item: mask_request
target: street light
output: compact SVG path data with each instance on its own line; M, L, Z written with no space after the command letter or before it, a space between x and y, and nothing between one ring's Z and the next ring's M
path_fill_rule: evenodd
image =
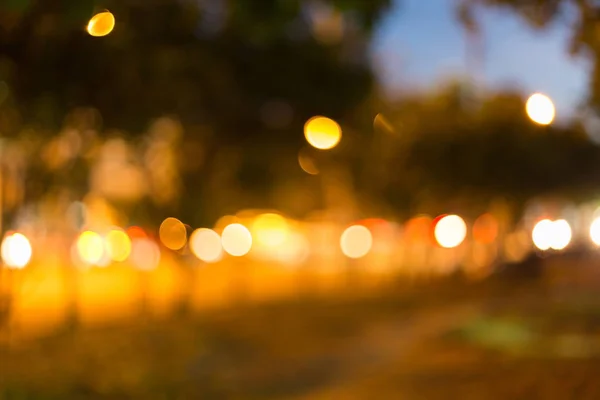
M549 125L553 122L556 113L554 104L548 96L540 93L535 93L529 97L526 103L526 111L529 118L534 122L540 125Z
M0 249L2 259L6 266L12 269L23 269L30 261L32 254L32 247L27 237L20 233L15 233L6 236L2 242Z

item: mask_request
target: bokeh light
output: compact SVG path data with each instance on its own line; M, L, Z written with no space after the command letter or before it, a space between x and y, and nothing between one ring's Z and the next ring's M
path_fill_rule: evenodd
M311 118L305 125L304 130L306 141L312 146L318 149L323 150L331 149L337 146L341 140L342 132L341 128L336 122L329 118L319 116Z
M555 221L552 221L548 219L544 219L536 224L532 232L532 239L536 247L540 250L545 251L551 249L559 251L565 249L570 243L572 239L572 231L571 227L567 221L563 219Z
M448 215L439 220L435 226L434 235L437 242L441 247L448 248L454 248L462 244L466 237L467 231L467 226L463 219L457 215Z
M487 213L482 215L474 222L473 227L473 237L475 241L485 244L489 244L493 243L496 239L498 235L498 223L496 219L492 214Z
M292 232L284 245L278 247L276 256L279 261L287 264L298 265L304 263L310 254L310 244L306 237L302 234L297 232Z
M590 231L589 231L592 242L598 246L600 246L600 217L595 219L594 219L590 226Z
M126 260L129 256L131 252L131 241L128 235L123 230L117 229L113 229L109 231L105 238L106 245L106 249L110 258L114 261L118 262L122 262Z
M353 259L358 259L367 255L371 249L373 244L373 238L369 229L361 225L353 225L346 229L341 235L340 242L341 249L344 255Z
M532 231L532 240L536 248L543 251L550 249L552 242L552 227L553 223L550 219L545 219L538 222L534 227Z
M562 219L553 222L552 227L552 231L553 233L552 238L551 249L559 251L565 249L570 243L572 239L572 230L569 223L566 220Z
M164 220L159 229L159 236L161 241L166 248L173 250L179 250L183 248L186 244L187 240L187 230L185 226L182 222L175 218L168 218Z
M430 239L431 239L433 243L437 244L437 241L435 237L435 230L439 221L440 221L445 218L449 214L441 214L431 220L430 223L428 233ZM426 220L423 220L423 224L424 222Z
M412 242L426 242L430 241L430 228L433 223L432 217L426 215L422 215L413 218L408 221L405 225L405 236L407 241Z
M85 231L80 234L76 242L77 253L80 259L85 263L91 265L98 265L102 260L105 254L104 240L98 233L91 231Z
M27 237L20 233L15 233L5 236L0 249L2 259L6 266L13 269L23 269L30 261L32 254L32 247Z
M252 224L252 230L256 239L262 244L273 247L280 245L285 242L288 236L288 224L285 218L278 214L270 213L259 215Z
M251 250L252 244L252 236L249 230L244 225L237 223L227 225L223 231L221 237L222 248L229 254L236 257L240 257L246 255Z
M207 263L213 263L219 261L222 257L222 249L221 238L214 230L202 228L194 231L190 237L189 243L192 253L199 259Z
M132 226L128 228L127 228L126 232L130 239L132 240L140 238L147 238L148 236L144 230L140 227L136 226Z
M113 14L108 11L104 11L93 16L88 23L87 28L87 32L92 36L96 37L100 37L105 36L111 33L114 28L115 24L115 19Z
M526 110L527 114L532 121L538 124L543 125L548 125L552 123L555 117L555 108L553 103L551 99L547 96L539 93L535 93L528 98L526 105Z
M130 258L132 265L136 268L143 271L151 271L156 269L160 262L160 248L152 239L142 238L132 240L132 248Z

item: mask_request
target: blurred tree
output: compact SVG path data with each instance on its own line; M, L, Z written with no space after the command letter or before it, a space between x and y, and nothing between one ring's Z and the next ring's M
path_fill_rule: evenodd
M177 116L185 129L181 162L186 173L184 184L189 202L182 208L191 214L211 208L197 202L207 198L205 182L214 180L217 157L223 146L235 146L244 150L237 177L245 188L263 193L274 185L271 163L287 148L296 152L303 140L302 127L305 120L316 113L342 119L356 108L370 91L373 79L367 56L367 46L375 21L391 0L263 0L259 1L157 0L136 1L96 0L11 0L0 4L0 131L4 135L16 135L26 126L38 128L39 132L52 132L61 127L64 116L75 107L94 107L101 113L105 130L118 129L134 134L144 132L151 120L166 115ZM115 30L106 37L96 38L86 34L85 27L92 14L108 8L116 17ZM239 196L240 201L253 196Z
M56 128L71 107L82 105L99 108L107 128L126 129L131 132L141 132L150 119L169 113L177 114L188 127L190 123L209 124L223 136L237 140L259 135L265 130L260 111L270 101L277 100L290 106L299 120L319 112L338 117L361 100L370 87L371 77L365 50L373 22L388 0L369 1L338 0L332 1L268 0L257 2L151 0L147 1L57 1L14 0L0 6L4 12L0 24L1 79L6 83L24 121L28 123L53 123ZM116 15L117 23L113 33L103 38L90 37L84 30L89 16L107 6ZM330 21L337 21L329 30L318 27Z
M523 97L518 93L505 91L487 95L478 99L470 96L464 85L453 83L444 88L426 96L408 96L389 106L385 115L392 129L381 133L389 136L386 148L389 155L383 159L385 174L380 174L379 179L383 181L380 194L402 210L409 209L413 212L425 202L440 211L448 208L448 204L460 197L485 205L493 198L499 196L509 197L522 204L532 197L542 194L568 194L574 197L596 194L596 183L600 177L600 149L589 141L580 127L576 125L564 127L540 127L527 119Z

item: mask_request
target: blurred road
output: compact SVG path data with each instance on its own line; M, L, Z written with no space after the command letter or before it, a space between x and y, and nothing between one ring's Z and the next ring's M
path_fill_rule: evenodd
M596 376L600 361L600 300L593 278L584 283L567 280L499 276L488 281L468 284L458 279L420 286L394 286L374 295L348 298L301 298L265 305L206 312L197 316L160 319L141 318L127 326L117 326L58 333L41 341L16 343L3 350L0 366L0 398L158 398L273 399L361 399L365 398L442 399L571 398L600 399L600 388ZM543 260L544 267L570 268L577 265L573 258Z

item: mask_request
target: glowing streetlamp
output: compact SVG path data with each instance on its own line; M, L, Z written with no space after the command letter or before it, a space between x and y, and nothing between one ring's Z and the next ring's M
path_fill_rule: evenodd
M590 237L592 241L596 246L600 246L600 218L596 218L592 223L590 227Z
M535 93L529 97L526 103L526 110L527 114L532 121L540 125L550 125L553 121L555 117L555 107L551 99L547 96L540 93Z
M434 235L437 242L441 247L450 249L460 246L465 240L467 233L467 226L463 219L457 215L448 215L440 219L435 226L434 231Z
M562 219L555 221L545 219L538 222L534 227L532 231L532 240L536 248L542 251L553 250L560 251L565 249L570 243L572 239L572 230L568 222Z
M373 242L373 238L369 229L361 225L353 225L345 230L341 236L340 241L340 246L344 255L351 259L359 259L367 255L371 250Z
M221 242L221 238L218 233L210 229L202 228L194 231L191 236L189 242L191 251L197 258L206 263L213 263L219 261L223 255L223 250Z
M15 269L22 269L26 267L30 260L32 255L32 247L27 237L20 233L13 233L13 234L6 236L2 242L0 249L2 260L8 268Z
M252 236L249 230L244 225L237 223L226 226L221 235L222 247L226 253L234 257L242 257L249 253L252 247Z

